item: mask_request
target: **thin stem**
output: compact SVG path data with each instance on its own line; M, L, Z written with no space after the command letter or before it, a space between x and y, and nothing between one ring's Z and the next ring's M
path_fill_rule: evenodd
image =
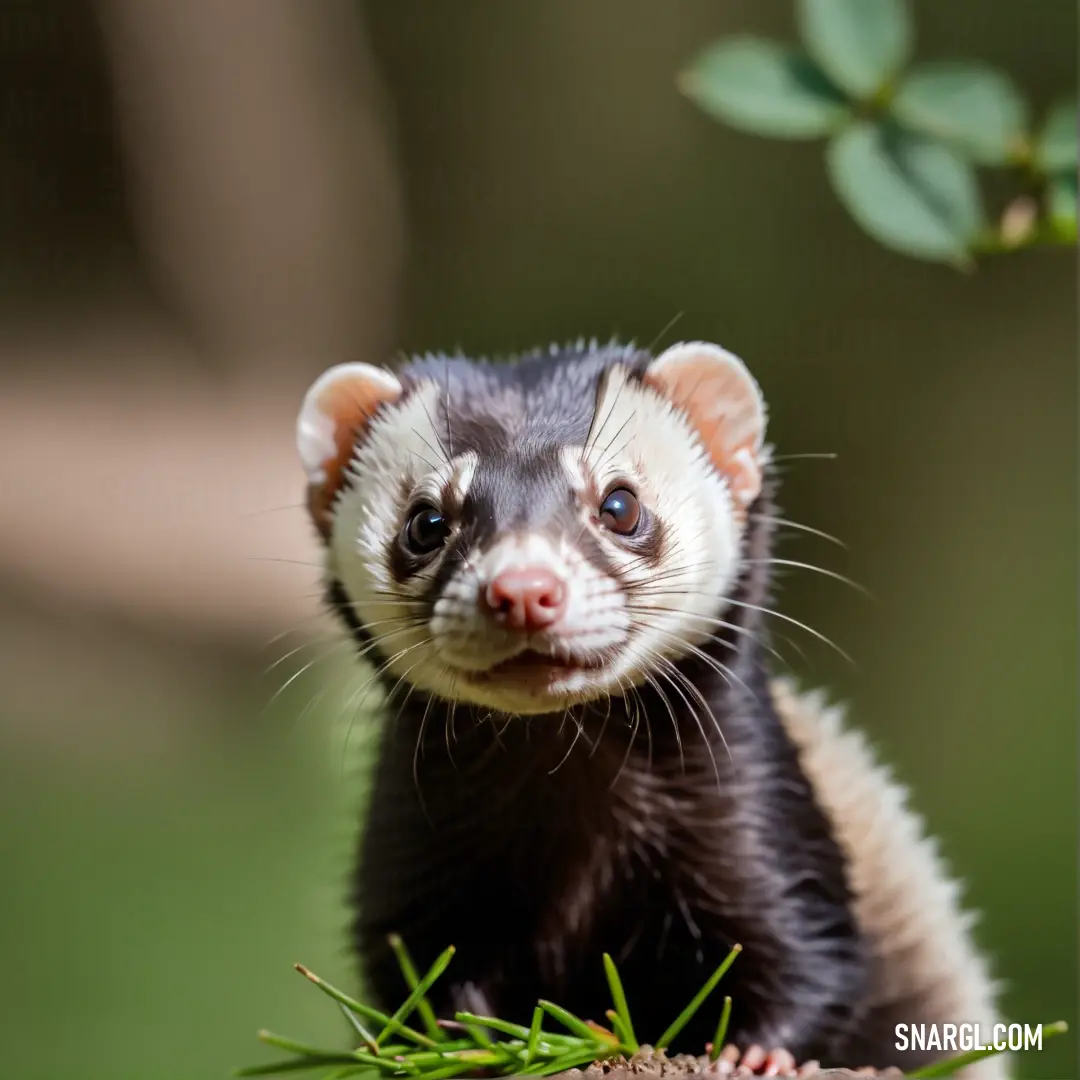
M694 1015L730 967L743 948L740 944L735 944L726 958L718 967L698 993L657 1041L656 1046L663 1049L670 1047L672 1040L679 1034Z

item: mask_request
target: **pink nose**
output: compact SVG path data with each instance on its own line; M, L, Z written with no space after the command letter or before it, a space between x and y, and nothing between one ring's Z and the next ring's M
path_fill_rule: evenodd
M501 617L505 627L518 631L532 632L544 629L557 621L566 608L566 588L562 580L551 571L541 567L505 570L490 582L484 594L488 609Z

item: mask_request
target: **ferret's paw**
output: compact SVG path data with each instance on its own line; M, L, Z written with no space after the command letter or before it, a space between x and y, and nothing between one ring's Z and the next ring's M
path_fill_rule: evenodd
M777 1048L767 1051L762 1046L754 1045L741 1052L735 1045L729 1045L724 1048L714 1067L718 1074L734 1078L756 1076L786 1078L811 1076L818 1067L817 1062L808 1062L803 1068L810 1067L810 1071L804 1072L799 1068L793 1055L783 1048Z

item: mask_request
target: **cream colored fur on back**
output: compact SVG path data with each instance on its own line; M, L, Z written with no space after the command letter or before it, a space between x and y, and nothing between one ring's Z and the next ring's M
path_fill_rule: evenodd
M907 807L907 792L876 759L863 733L844 728L842 710L828 704L820 692L799 693L786 679L773 683L774 700L787 732L799 749L802 763L850 861L851 884L856 896L856 916L870 940L875 961L871 1007L882 1023L979 1023L983 1042L988 1042L999 1016L995 1004L995 986L983 957L976 951L970 932L976 916L961 907L960 886L950 875L933 838L927 835L922 820ZM965 1080L1003 1080L1010 1075L1005 1054L982 1061L957 1074Z

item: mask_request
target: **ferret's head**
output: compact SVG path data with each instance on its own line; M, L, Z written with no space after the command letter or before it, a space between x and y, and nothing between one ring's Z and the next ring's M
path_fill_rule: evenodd
M428 356L395 373L363 364L343 364L324 373L308 391L298 421L299 452L309 479L308 507L326 546L327 569L340 610L388 675L431 695L511 714L544 713L622 693L674 662L712 636L738 574L748 510L760 491L765 460L765 408L758 386L739 359L715 345L689 342L653 356L630 348L584 346L529 355L504 365Z

